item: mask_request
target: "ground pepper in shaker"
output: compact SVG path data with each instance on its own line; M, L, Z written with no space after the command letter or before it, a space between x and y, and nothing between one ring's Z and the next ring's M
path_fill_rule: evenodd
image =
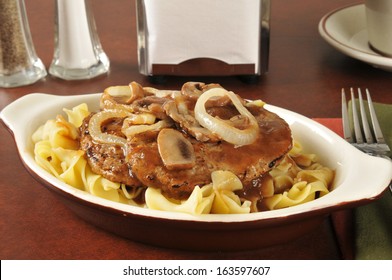
M40 59L37 57L32 40L25 7L24 0L1 0L0 3L0 87L8 88L9 87L16 87L31 84L46 76L47 74L45 67Z
M88 79L108 72L110 64L109 60L102 48L98 35L94 19L89 0L56 0L55 23L55 47L53 60L49 69L49 73L54 76L66 80L73 80Z

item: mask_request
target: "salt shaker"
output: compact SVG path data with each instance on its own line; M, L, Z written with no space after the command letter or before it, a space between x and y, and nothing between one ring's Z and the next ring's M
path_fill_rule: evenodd
M37 57L32 40L26 12L24 0L1 0L0 3L0 87L6 88L15 87L31 84L39 80L47 75L46 69L41 60Z
M55 25L55 47L53 59L48 72L52 75L65 80L74 80L89 79L108 72L110 65L109 59L103 50L99 39L91 6L89 0L56 0Z

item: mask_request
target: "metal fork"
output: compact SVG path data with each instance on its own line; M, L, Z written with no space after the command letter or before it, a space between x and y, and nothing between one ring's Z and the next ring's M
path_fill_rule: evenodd
M360 150L366 153L374 156L387 157L387 153L391 151L386 143L379 124L374 108L370 94L368 89L366 89L366 93L371 121L373 130L370 128L362 97L361 89L358 87L358 95L360 111L360 117L359 117L354 95L354 89L350 87L352 106L352 112L354 132L354 137L350 127L345 92L342 88L342 111L343 129L344 137L347 141ZM362 128L361 130L360 119L362 120Z
M343 131L344 137L347 141L360 150L368 154L385 158L391 160L386 154L391 151L389 147L386 143L379 124L374 108L370 94L368 89L366 89L366 93L371 121L373 129L373 134L371 131L367 117L360 88L358 88L358 95L360 111L362 123L362 131L361 128L354 95L354 89L350 87L354 132L354 138L350 125L346 101L345 91L342 88L342 109ZM389 189L392 195L392 181L389 185ZM374 141L373 135L375 139Z

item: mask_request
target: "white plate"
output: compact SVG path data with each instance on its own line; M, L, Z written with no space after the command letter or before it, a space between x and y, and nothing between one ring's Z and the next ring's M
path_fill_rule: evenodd
M307 150L316 154L322 159L324 164L336 170L336 176L334 186L335 190L321 199L294 207L242 216L241 219L247 220L259 216L258 218L274 218L326 207L344 202L373 198L381 194L388 185L392 176L392 163L384 159L372 157L360 152L337 135L325 127L310 119L291 111L267 104L266 109L276 113L288 122L292 130L294 138L300 141ZM81 193L74 188L57 181L54 177L38 166L34 159L33 152L33 144L30 137L36 129L47 120L63 113L62 108L71 108L83 102L87 103L91 111L99 110L99 94L93 94L74 96L58 96L38 93L26 95L7 106L0 114L1 118L9 129L13 132L21 158L31 170L64 190L73 194ZM150 214L168 218L174 214L133 207L105 200L82 192L84 198L108 205L128 211L132 209L151 212ZM185 219L218 220L222 218L226 221L233 221L242 215L227 215L209 215L197 217L184 215Z
M381 55L373 51L369 46L366 25L366 17L364 4L360 4L347 7L340 8L325 15L321 20L319 24L319 34L332 46L343 53L351 57L367 63L375 67L388 71L392 71L392 59Z
M313 201L289 208L248 214L194 215L153 210L119 203L94 196L63 183L37 165L34 159L31 136L38 126L62 113L62 108L70 108L84 102L88 104L90 111L98 110L100 94L91 94L72 96L58 96L38 93L24 96L5 107L0 113L0 118L13 134L19 154L28 171L40 182L59 196L68 207L85 220L99 227L137 241L164 247L199 250L247 250L289 241L301 236L319 224L325 216L334 211L366 204L380 197L391 181L392 175L392 162L385 159L369 156L356 149L330 130L318 123L294 112L267 104L266 109L276 113L287 121L292 130L294 138L300 141L308 151L316 153L324 164L334 169L336 173L332 192ZM159 235L154 229L159 229Z

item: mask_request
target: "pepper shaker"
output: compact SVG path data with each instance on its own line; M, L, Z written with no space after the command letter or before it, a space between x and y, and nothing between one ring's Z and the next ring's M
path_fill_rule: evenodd
M91 6L89 0L56 0L55 25L55 47L53 59L48 72L52 75L65 80L74 80L89 79L108 72L110 65L109 59L103 50L99 39Z
M37 57L32 40L26 12L24 0L1 0L0 3L0 87L8 88L21 86L31 84L39 80L47 75L46 69L41 60Z

